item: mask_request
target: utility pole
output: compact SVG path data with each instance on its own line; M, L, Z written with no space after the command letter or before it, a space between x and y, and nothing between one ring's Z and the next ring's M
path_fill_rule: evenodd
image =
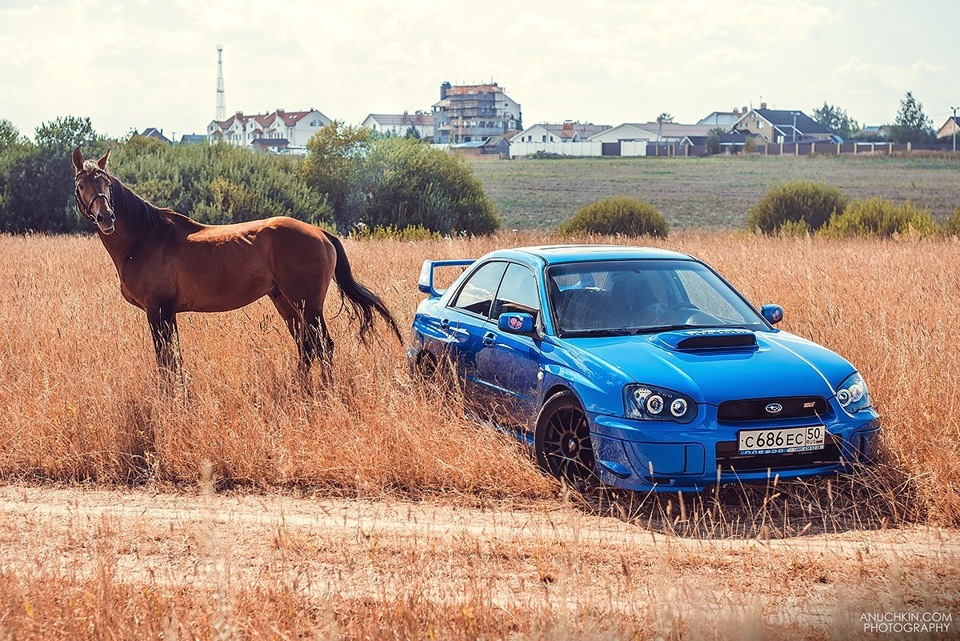
M215 119L219 122L226 120L225 94L223 77L222 54L223 46L218 44L217 49L218 56L217 71L216 98L216 114Z
M958 107L951 107L953 115L953 125L952 130L953 134L952 151L956 152L957 125L957 113Z

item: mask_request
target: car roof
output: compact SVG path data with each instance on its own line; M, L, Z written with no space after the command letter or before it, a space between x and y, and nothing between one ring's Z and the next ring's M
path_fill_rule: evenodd
M492 252L488 257L517 258L527 258L531 256L539 258L547 265L596 260L668 259L695 260L689 256L678 252L656 248L615 245L547 245L543 246L522 247Z

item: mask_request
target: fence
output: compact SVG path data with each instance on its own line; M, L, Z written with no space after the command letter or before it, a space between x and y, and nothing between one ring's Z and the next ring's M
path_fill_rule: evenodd
M580 142L513 142L510 146L510 158L548 154L561 156L582 157L610 156L621 157L648 156L653 157L702 157L708 155L706 146L664 142L624 141L604 143L584 141ZM747 149L743 143L721 143L721 154L743 154L777 156L838 155L909 153L915 151L929 151L952 152L952 143L919 144L884 142L854 142L836 143L828 141L804 141L800 142L758 144Z

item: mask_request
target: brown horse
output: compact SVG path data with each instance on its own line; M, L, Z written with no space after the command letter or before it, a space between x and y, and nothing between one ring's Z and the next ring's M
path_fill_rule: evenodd
M175 314L188 311L211 312L234 310L268 295L285 322L299 349L301 372L306 373L314 360L320 358L326 376L334 346L323 317L323 303L332 278L359 321L359 337L367 342L376 311L402 342L397 324L380 298L354 279L343 247L337 238L316 227L285 216L228 225L204 225L171 210L153 206L107 172L109 150L98 161L85 160L79 147L73 151L77 206L82 215L97 225L100 239L115 264L124 299L146 312L160 370L168 374L179 372L181 362Z

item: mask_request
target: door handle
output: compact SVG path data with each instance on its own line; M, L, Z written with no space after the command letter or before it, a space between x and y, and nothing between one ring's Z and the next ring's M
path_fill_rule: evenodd
M441 329L445 330L449 329L450 321L448 318L444 318L440 320L439 324Z
M487 332L482 339L482 344L489 347L495 345L496 341L496 335L492 332Z

